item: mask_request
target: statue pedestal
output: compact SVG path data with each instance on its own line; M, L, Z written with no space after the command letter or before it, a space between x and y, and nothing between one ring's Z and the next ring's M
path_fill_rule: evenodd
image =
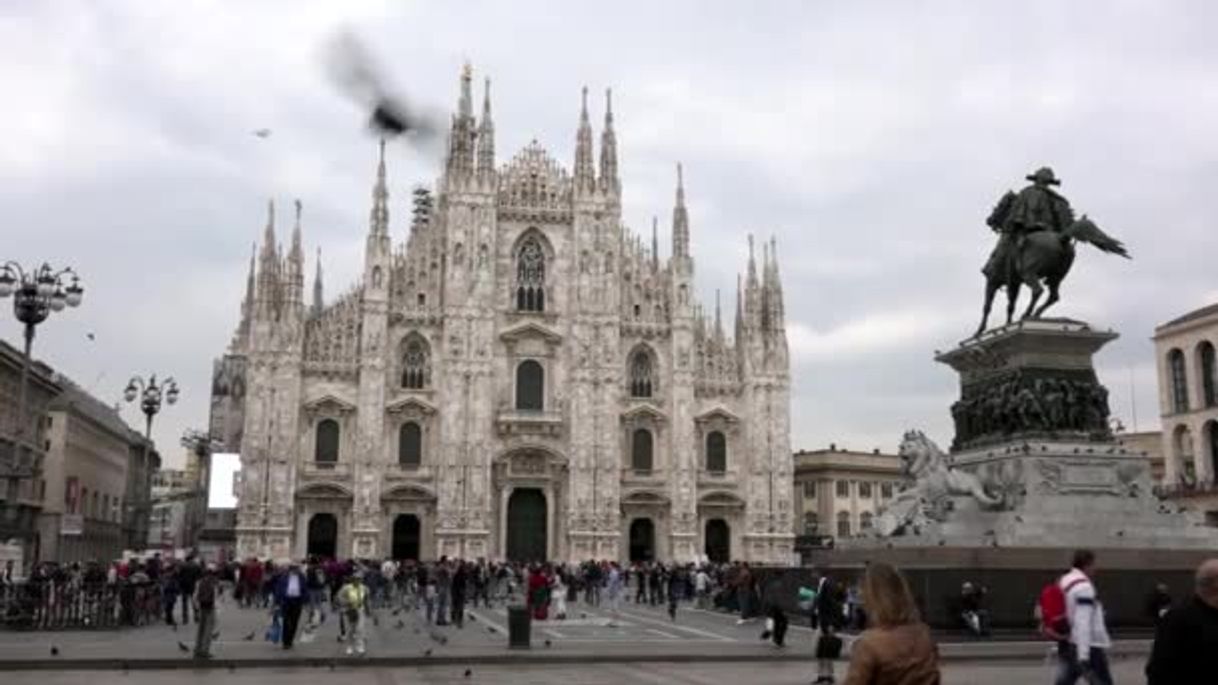
M1106 344L1119 336L1111 331L1096 331L1084 323L1066 318L1023 321L987 332L980 337L962 342L956 349L936 354L936 361L947 364L960 374L961 398L951 406L956 432L951 451L995 445L1021 438L1098 442L1110 441L1108 394L1095 374L1091 357Z
M935 358L960 373L961 397L952 407L957 430L951 454L946 456L920 434L908 434L901 450L908 466L920 471L878 519L879 530L895 532L856 543L884 547L1119 548L1190 550L1218 546L1218 532L1153 495L1148 455L1130 451L1116 441L1109 430L1107 395L1094 370L1091 357L1117 334L1094 330L1085 323L1064 319L1047 319L1011 325L987 333Z

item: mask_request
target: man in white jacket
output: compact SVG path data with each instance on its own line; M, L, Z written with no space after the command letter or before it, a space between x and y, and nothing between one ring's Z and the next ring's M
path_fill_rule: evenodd
M1105 623L1103 607L1092 581L1095 569L1095 554L1088 549L1075 552L1071 570L1058 580L1066 600L1066 612L1070 625L1070 640L1059 645L1059 663L1055 685L1073 685L1082 676L1089 685L1112 685L1113 681L1108 664L1107 651L1112 645Z

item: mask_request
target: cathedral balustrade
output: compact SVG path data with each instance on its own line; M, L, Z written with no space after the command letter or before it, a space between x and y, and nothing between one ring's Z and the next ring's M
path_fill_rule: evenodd
M404 465L393 463L386 466L383 472L384 476L389 480L420 481L431 481L436 475L434 468L430 466L414 465Z
M497 429L501 435L539 435L551 437L557 437L562 434L564 419L563 412L556 410L518 410L513 409L500 411L496 419Z
M661 468L643 469L638 469L627 467L622 469L621 474L622 482L624 486L637 486L642 487L663 485L666 481L666 470Z
M724 471L709 471L701 468L698 473L698 486L704 488L725 489L732 490L736 489L741 476L738 471L731 469Z
M344 463L321 463L310 461L301 464L299 470L301 477L306 479L329 480L350 478L352 472L350 464Z

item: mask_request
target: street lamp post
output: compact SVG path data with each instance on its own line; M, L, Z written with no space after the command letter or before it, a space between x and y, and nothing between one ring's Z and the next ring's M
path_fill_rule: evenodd
M137 375L132 377L124 391L124 399L130 403L140 400L140 408L146 419L145 433L142 447L144 467L150 481L152 476L149 461L153 419L160 410L163 402L173 405L178 400L179 390L176 383L172 377L165 378L162 382L158 384L156 374L152 374L147 380Z
M32 348L36 326L46 320L52 312L59 312L66 308L80 306L84 290L75 271L69 267L57 271L45 263L35 269L27 270L13 260L0 265L0 299L13 296L15 318L24 325L24 344L18 403L17 424L14 433L13 463L7 467L9 516L14 517L17 511L17 497L21 473L26 472L28 477L33 477L39 466L31 456L28 466L22 466L29 454L26 431L27 417L27 392Z

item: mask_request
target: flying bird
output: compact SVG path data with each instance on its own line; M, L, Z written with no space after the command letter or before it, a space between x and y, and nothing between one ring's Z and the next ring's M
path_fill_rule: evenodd
M269 138L272 134L272 130L268 128L260 128L252 131L252 135L257 137L263 139Z
M351 33L345 31L334 38L329 53L328 66L332 80L347 96L369 112L368 127L381 138L408 137L419 143L436 142L440 136L440 127L436 117L424 113L400 94L393 94L377 63L362 42Z
M87 332L86 335L87 339L91 341L95 341L95 334L92 332Z

